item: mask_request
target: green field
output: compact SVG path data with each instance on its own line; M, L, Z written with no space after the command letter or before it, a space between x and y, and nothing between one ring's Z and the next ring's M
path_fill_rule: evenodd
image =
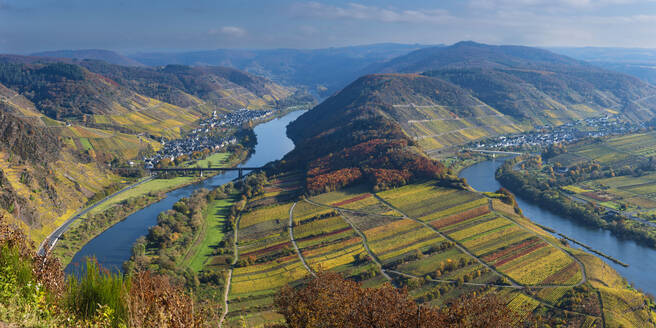
M210 155L204 159L199 160L190 162L188 166L204 168L213 167L225 167L227 163L228 158L230 157L230 153L226 152L221 152L219 153L214 153Z
M199 243L190 252L189 260L185 261L184 265L197 272L203 269L212 255L213 247L223 240L224 236L224 232L228 209L234 204L234 200L230 199L217 200L208 206L208 210L205 217L205 229L199 237Z
M159 192L164 192L178 188L184 185L189 184L197 180L195 177L177 177L169 179L155 179L141 184L114 197L92 209L88 214L98 213L103 211L109 207L129 198L135 197L152 192L158 193Z

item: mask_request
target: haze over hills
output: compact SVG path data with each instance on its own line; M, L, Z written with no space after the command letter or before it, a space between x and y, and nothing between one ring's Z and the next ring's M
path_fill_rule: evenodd
M226 49L173 53L141 53L129 56L133 59L150 66L160 66L170 64L226 66L232 67L269 78L281 84L307 88L321 97L327 96L340 89L366 72L367 67L377 63L381 63L425 46L404 44L385 43L369 45L318 49L266 49L256 50L234 49Z
M75 59L85 59L100 60L111 64L127 66L144 66L142 63L113 51L101 49L83 49L79 50L63 50L39 52L31 54L31 56L42 57L64 58Z
M618 48L596 47L581 47L579 48L571 47L548 48L557 53L563 54L577 59L586 61L596 66L615 71L635 76L652 84L656 84L656 49L636 48Z

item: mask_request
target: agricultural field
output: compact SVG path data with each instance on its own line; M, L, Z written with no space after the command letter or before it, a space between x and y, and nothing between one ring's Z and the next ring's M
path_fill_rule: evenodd
M129 190L127 190L99 205L90 211L89 214L99 213L127 199L137 197L149 193L155 193L166 192L197 181L199 180L194 177L177 177L169 179L155 179L142 183L135 187Z
M230 208L236 201L231 198L216 200L213 203L209 204L205 218L204 224L197 243L190 251L188 255L185 259L183 265L190 268L196 272L200 271L207 266L216 262L216 255L212 253L214 249L226 236L227 216Z
M230 156L230 152L221 152L219 153L214 153L203 159L191 162L188 163L188 166L198 167L202 168L217 167L225 167L227 161Z
M504 275L522 285L539 285L547 281L551 284L573 285L582 279L580 270L573 272L568 271L574 261L567 253L539 237L533 232L514 221L509 213L493 212L487 198L473 192L449 190L425 184L405 186L394 190L378 193L381 197L411 217L424 222L443 233ZM563 275L563 271L572 275ZM431 208L432 212L426 211Z
M587 143L583 142L568 146L567 152L550 159L551 163L559 163L564 166L568 167L578 163L589 161L596 161L602 165L606 165L618 168L624 166L647 160L651 157L656 156L656 131L624 135L611 137L598 142Z
M617 210L622 210L630 212L634 212L638 215L646 219L651 219L656 212L656 172L638 177L634 176L620 176L608 178L589 180L572 185L567 186L560 188L571 193L575 197L582 199L586 201Z
M427 182L374 193L363 187L355 187L314 196L306 200L269 206L254 206L241 217L238 246L240 259L247 259L251 264L234 269L230 297L229 325L235 326L242 322L253 325L262 324L266 319L281 320L271 311L275 289L286 284L298 285L316 270L332 270L363 283L367 287L374 287L389 281L397 286L407 287L410 295L421 303L436 307L467 293L493 293L502 297L509 309L523 316L531 314L553 315L549 307L572 311L570 319L577 327L591 327L600 323L601 302L618 303L625 311L611 314L616 322L626 324L645 321L644 310L628 311L639 305L639 301L631 301L626 289L618 286L623 282L611 280L607 292L597 287L610 276L620 277L609 268L601 273L594 272L596 283L585 282L582 264L588 266L590 261L600 261L596 257L564 246L526 219L515 214L512 207L474 192L442 188ZM296 252L289 230L290 211L293 237L298 247ZM595 259L575 260L586 255ZM520 287L531 287L530 294ZM577 303L573 299L584 300Z
M200 114L188 108L183 108L166 103L160 102L153 99L149 99L150 103L148 107L139 110L117 115L94 115L93 118L95 123L101 126L118 126L124 129L128 129L136 133L145 133L159 137L176 138L180 138L181 132L193 125L200 117Z
M292 248L287 228L291 203L258 208L252 208L240 218L237 243L238 257L242 262L233 271L229 295L230 311L227 323L237 325L239 320L243 317L249 325L254 325L262 320L262 315L268 313L270 319L281 320L280 316L270 312L276 290L284 285L298 283L309 274Z
M70 126L57 126L51 128L61 135L63 143L68 146L71 150L81 152L86 152L93 156L103 153L125 159L133 159L137 157L140 151L146 150L149 148L156 151L162 147L160 143L147 137L128 134L107 130L73 125Z
M448 106L434 105L435 106L397 105L399 107L404 107L404 111L410 116L418 119L401 122L404 130L416 139L421 147L428 151L441 149L463 144L480 139L501 134L517 133L523 131L522 127L508 119L502 114L490 107L483 105L475 107L471 117L457 117Z

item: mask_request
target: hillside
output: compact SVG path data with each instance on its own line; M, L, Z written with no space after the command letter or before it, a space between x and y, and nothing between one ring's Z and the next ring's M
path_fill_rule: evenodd
M474 96L469 91L449 82L428 76L412 74L378 74L360 78L301 117L289 127L288 133L294 140L318 136L325 131L339 130L344 126L351 124L352 117L374 115L399 128L399 134L415 143L430 153L446 148L490 135L518 132L524 129L513 118L497 111Z
M231 68L223 67L194 67L179 65L169 65L157 68L147 68L127 67L108 64L100 61L84 61L79 64L93 72L109 78L117 83L146 96L170 103L177 106L196 108L200 110L217 109L225 111L245 107L255 109L276 105L277 102L292 95L291 89L280 86L264 78Z
M403 72L368 75L357 80L298 120L314 126L306 132L327 130L345 124L353 110L369 111L373 108L397 122L404 132L432 156L456 146L494 135L519 132L543 125L557 125L585 118L617 114L629 120L641 121L653 118L656 107L656 88L633 77L600 69L579 61L540 49L514 46L491 46L468 42L462 42L452 46L424 48L369 69L385 72ZM289 135L306 137L300 128L292 126Z
M293 101L292 90L235 69L215 67L192 68L184 66L169 66L159 69L128 67L93 61L76 61L37 57L0 56L0 182L2 189L0 196L0 211L25 227L34 241L41 242L51 231L69 218L91 198L108 190L119 188L129 180L116 174L108 168L108 164L117 160L121 164L162 147L155 137L178 138L186 131L194 127L198 119L214 110L228 111L246 107L253 109L275 108L280 102Z
M252 75L229 68L215 67L194 68L185 66L168 66L156 69L120 66L97 61L60 62L51 58L14 56L7 55L0 58L0 83L30 101L36 110L53 119L74 122L91 127L106 128L128 133L146 133L153 136L177 137L203 115L215 110L228 111L243 108L258 109L271 108L283 103L294 103L293 90Z
M431 101L423 96L422 91L432 90L435 98L463 107L463 112L470 110L475 112L479 104L473 99L467 99L459 88L435 79L413 75L376 75L361 78L337 94L303 115L289 125L287 132L291 139L295 142L296 148L285 157L284 161L288 164L307 171L307 187L312 192L332 190L358 182L366 181L378 189L384 189L411 181L427 178L443 179L446 185L459 185L448 176L442 165L427 158L423 152L404 131L404 120L411 115L420 115L420 112L410 113L403 108L399 109L391 104L400 99L411 101ZM444 93L434 92L437 88L443 89Z
M32 54L32 56L41 57L66 58L75 59L87 59L98 60L117 65L128 66L144 66L144 65L135 60L128 57L112 51L100 49L86 49L82 50L61 50L40 52Z
M646 120L654 116L653 110L656 106L656 102L651 96L656 95L656 88L636 78L623 74L602 69L586 63L542 49L519 46L496 46L467 42L461 42L448 47L425 48L394 59L375 69L382 72L423 72L427 75L444 79L471 91L477 98L503 113L521 121L533 124L559 124L569 120L601 115L620 113L632 120Z

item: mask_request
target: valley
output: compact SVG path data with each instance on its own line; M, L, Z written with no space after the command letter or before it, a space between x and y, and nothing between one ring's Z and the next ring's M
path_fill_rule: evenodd
M638 79L535 48L460 42L450 46L424 47L369 65L366 72L309 110L308 91L226 67L169 65L154 67L110 64L99 60L43 57L0 57L0 93L3 118L0 186L3 217L23 225L38 244L63 224L68 231L60 235L51 254L60 260L71 279L89 279L89 263L107 269L107 281L146 273L164 277L195 302L211 305L213 324L223 327L259 327L290 322L281 296L321 281L327 272L336 273L368 291L399 290L420 308L444 310L472 296L494 299L516 326L603 327L654 327L656 318L652 272L651 225L656 208L651 203L654 134L651 121L656 117L655 87ZM151 178L149 168L262 167L243 177L234 170L208 177L164 171ZM554 233L553 229L629 264L625 268L590 253ZM503 163L475 151L526 152ZM526 198L546 203L551 213L527 202ZM585 225L613 230L613 236ZM167 57L141 54L155 62ZM88 56L110 56L93 51ZM619 237L637 239L646 246ZM620 219L622 212L635 218Z

